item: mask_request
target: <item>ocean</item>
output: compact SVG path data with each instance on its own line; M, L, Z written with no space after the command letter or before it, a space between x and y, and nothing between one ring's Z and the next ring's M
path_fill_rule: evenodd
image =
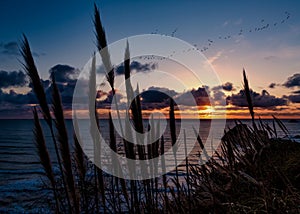
M10 212L8 213L41 212L47 212L47 204L40 204L41 198L46 197L49 192L43 189L43 170L39 162L39 158L37 152L33 139L33 120L0 120L0 213ZM300 141L299 137L300 133L300 121L281 120L290 132L289 137L296 141ZM49 130L43 120L42 125L44 129L45 138L48 143L49 152L52 159L55 159L54 148L50 136ZM215 141L220 141L220 137L224 131L222 128L216 130L211 139ZM100 127L104 132L108 132L108 128L107 121L100 121ZM72 120L66 120L67 130L73 130L72 125ZM233 127L235 124L235 120L227 120L226 127ZM285 137L283 132L278 127L278 136ZM251 120L241 120L242 123L251 124ZM263 120L263 122L270 124L272 127L272 120ZM204 121L200 127L206 127L206 121ZM69 131L69 136L72 140L72 131ZM176 128L180 129L180 124L178 124ZM171 138L166 137L166 141ZM165 135L169 134L167 130ZM192 119L189 123L193 123ZM85 127L88 131L88 126Z

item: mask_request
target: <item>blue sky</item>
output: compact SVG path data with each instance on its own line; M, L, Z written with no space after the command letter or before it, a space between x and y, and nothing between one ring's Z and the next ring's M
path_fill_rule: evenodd
M239 1L239 3L232 1L207 1L203 2L197 1L109 1L96 1L100 8L103 21L107 34L110 43L126 37L138 34L150 33L156 31L162 34L169 34L177 28L176 36L192 44L206 45L207 39L222 36L238 34L240 29L246 29L260 25L263 18L266 23L280 22L285 16L284 12L288 11L292 16L286 24L259 33L245 34L246 40L251 43L252 48L270 48L281 45L299 45L300 39L290 34L290 26L299 26L300 18L297 13L300 5L297 1ZM1 34L1 42L19 41L22 33L26 34L30 40L33 48L36 52L45 55L38 60L42 70L46 70L57 63L70 63L77 67L82 67L95 49L92 20L93 10L93 1L58 1L44 2L31 0L27 1L1 1L0 6ZM220 41L205 54L212 56L222 49L229 49L235 46L232 40ZM11 67L18 68L19 64L8 62L0 67Z
M204 53L220 77L223 83L230 82L235 86L237 90L241 87L241 73L244 66L249 76L252 87L256 92L266 89L276 97L289 96L296 88L287 88L282 86L287 79L300 71L300 2L296 1L178 1L113 1L104 0L96 2L100 9L103 24L105 28L109 44L132 35L154 33L171 35L176 30L174 36L195 45L200 49L204 47L210 47ZM93 13L93 1L58 1L54 0L48 2L32 0L24 1L0 1L0 18L1 22L0 35L1 52L0 57L0 70L11 71L22 69L18 59L22 58L18 55L16 48L13 44L20 42L22 33L26 34L35 53L35 58L42 78L47 79L49 75L49 69L58 64L66 64L79 69L83 67L96 49L92 19ZM279 87L268 88L269 83L275 83ZM269 24L266 29L256 31L255 28L261 28ZM214 41L209 46L209 40Z

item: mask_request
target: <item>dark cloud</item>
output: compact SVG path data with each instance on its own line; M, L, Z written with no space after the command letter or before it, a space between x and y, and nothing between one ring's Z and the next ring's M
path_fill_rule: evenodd
M166 94L159 91L146 91L141 93L142 100L141 105L143 110L164 109L163 108L169 107L169 103L170 97Z
M151 63L147 63L143 64L137 61L132 61L130 65L131 71L140 72L144 72L144 73L148 72L157 68L157 64ZM122 62L122 64L117 67L116 67L115 71L116 75L123 75L124 73L124 65Z
M73 94L75 89L76 83L76 79L79 73L79 70L69 65L64 65L58 64L54 66L49 70L50 75L54 74L58 89L59 89L62 101L62 102L66 108L71 108L71 106L73 98ZM47 98L50 103L51 101L52 93L52 89L51 82L48 80L42 80L42 83L45 89Z
M0 43L0 50L1 54L13 56L20 56L20 53L18 43L14 41L12 41L10 42L4 43ZM46 54L44 53L40 53L32 52L32 55L35 57L37 57L41 56Z
M113 96L114 98L112 91L109 91L108 93L101 90L98 90L97 93L96 98L98 98L97 101L96 106L97 104L97 108L104 108L108 109L110 108L113 101ZM120 102L123 97L123 95L122 95L116 91L116 93L115 98L118 104L120 104ZM123 107L119 105L118 108Z
M153 86L151 87L150 87L145 91L141 94L141 96L143 100L143 102L147 103L152 102L162 102L169 98L170 97L174 97L179 94L176 91L168 89L169 88L161 87L157 87Z
M197 88L199 89L192 89L192 90L181 94L177 97L175 99L176 102L186 106L192 106L195 101L198 106L210 105L210 102L208 94L208 88L204 86L202 87ZM190 96L190 92L191 93L193 97ZM190 100L193 99L195 100Z
M10 72L1 70L0 73L0 88L7 88L12 86L13 87L19 87L24 86L28 83L26 75L21 71L12 71Z
M288 79L283 85L288 88L295 87L295 86L300 87L300 73L297 73L292 76L288 77Z
M26 94L19 94L14 91L15 90L10 90L8 93L4 92L0 89L0 102L2 106L4 104L2 103L19 104L29 104L36 103L36 100L32 92L30 92Z
M0 86L0 106L3 106L5 103L5 106L17 105L24 106L25 109L28 104L36 104L37 102L36 98L33 91L31 82L28 86L32 90L25 94L19 94L12 90L8 92L4 92L1 88L24 86L27 84L27 80L26 75L22 72L8 72L0 71L0 79L1 77ZM61 95L63 105L66 109L70 109L72 103L73 95L76 83L76 77L78 73L78 69L76 69L68 65L56 65L50 69L50 73L54 72L57 81L57 85ZM51 81L48 79L46 80L40 79L45 91L48 103L51 103L52 97L52 88Z
M232 91L234 90L233 85L232 83L228 82L225 83L225 84L213 87L212 90L215 91L223 90L226 91Z
M18 43L13 41L11 42L5 43L1 43L0 48L1 46L1 53L7 55L20 55L19 50Z
M169 106L169 101L170 97L174 98L174 97L179 94L176 91L168 89L169 88L151 86L153 87L150 87L146 90L141 93L140 95L142 99L141 105L142 103L142 109L145 110L161 109L165 108Z
M141 96L143 100L143 103L160 103L164 102L169 99L169 96L166 94L159 91L156 91L148 90L143 92L142 91Z
M176 105L191 106L195 104L199 106L210 105L210 102L208 94L208 87L204 86L202 87L197 88L199 89L192 89L192 90L181 93L176 92L176 91L165 88L157 87L151 87L141 93L142 103L142 109L152 110L155 109L162 109L168 107L169 107L169 101L171 96L174 100Z
M176 105L179 104L185 106L193 106L195 102L198 106L210 105L210 102L207 91L208 91L208 87L200 87L197 89L192 89L192 90L181 93L162 87L156 87L152 86L145 90L140 94L142 101L141 100L142 109L145 110L161 109L169 107L169 103L170 97L174 99ZM103 94L103 96L108 96L105 94Z
M232 91L233 89L233 84L229 82L226 82L226 83L222 85L223 90L228 91Z
M263 90L261 94L258 93L251 90L250 89L250 93L252 98L253 106L256 107L264 107L266 108L278 106L282 106L287 104L287 100L284 98L278 98L274 96L269 94L266 90ZM241 91L237 94L231 94L233 95L227 97L227 102L233 105L243 107L247 107L248 105L246 98L246 96L244 90L239 90Z
M295 94L300 94L300 90L298 90L296 91L291 92Z
M300 94L295 94L297 95L289 95L288 98L291 102L296 103L300 103Z
M273 87L274 89L276 85L277 87L277 84L275 83L271 83L268 87L273 89Z
M54 66L49 70L50 75L51 74L54 74L56 82L60 83L64 83L76 80L77 77L79 73L79 70L74 68L68 65L64 65L58 64Z

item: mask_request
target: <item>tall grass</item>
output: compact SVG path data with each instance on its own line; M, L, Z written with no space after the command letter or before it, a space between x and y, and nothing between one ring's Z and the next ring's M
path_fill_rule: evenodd
M68 138L68 132L66 128L61 99L54 75L52 78L52 108L49 108L44 90L41 84L39 75L33 59L27 38L24 36L21 51L24 61L24 67L31 80L39 105L33 108L35 127L34 132L36 145L41 164L45 172L45 176L53 193L52 202L50 209L58 213L198 213L221 213L225 212L234 213L254 213L258 212L275 213L288 211L292 213L300 212L299 179L299 160L300 148L296 143L279 139L277 133L275 122L284 132L288 132L280 120L274 117L274 126L270 126L254 119L254 106L251 99L250 86L244 69L243 71L244 89L253 126L248 126L237 121L235 127L225 131L221 144L216 153L205 165L200 164L190 165L188 157L185 162L185 173L182 174L184 179L180 180L179 170L175 168L176 175L175 179L166 173L165 156L161 156L161 166L164 173L161 177L139 181L135 180L127 180L108 175L89 161L84 154L80 145L84 144L80 136L74 134L73 141ZM155 125L153 117L149 122L147 141L154 143L147 146L134 144L124 139L119 142L112 122L111 113L108 114L109 128L109 144L112 150L118 154L118 147L122 145L126 158L144 160L154 158L164 154L167 142L174 146L177 140L176 132L175 103L171 97L169 111L169 118L170 136L163 135L157 140L153 142L159 133L159 124ZM145 133L143 122L141 103L138 86L134 90L130 81L126 81L127 106L131 109L126 113L134 123L126 124L122 134L126 134L136 138L140 142L146 141L130 131L131 124L138 133ZM90 118L97 118L91 121L90 130L94 143L94 156L96 164L101 164L99 157L101 149L101 143L97 133L100 129L96 101L96 58L94 54L90 73L89 90ZM115 96L114 75L114 68L111 63L105 32L100 17L100 13L95 4L94 19L95 31L98 49L107 72L106 78ZM38 108L49 127L54 145L59 170L54 171L56 161L50 158L42 127L39 119ZM127 42L124 57L124 72L125 81L130 79L130 50ZM158 162L149 161L149 166L141 165L142 175L157 175ZM122 172L122 167L114 153L111 160L115 171ZM194 129L201 152L208 159L202 139ZM138 173L137 166L128 164L128 168L132 179ZM74 117L74 131L79 134L78 120ZM173 146L174 160L177 166L176 150ZM184 130L185 155L187 156L186 143L186 135ZM70 144L74 147L73 153ZM165 141L170 138L170 142Z

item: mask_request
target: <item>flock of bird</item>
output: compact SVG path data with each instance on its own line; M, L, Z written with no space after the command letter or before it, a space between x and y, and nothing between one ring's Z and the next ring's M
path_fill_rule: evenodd
M208 39L205 45L203 46L195 44L193 46L195 47L186 50L182 50L183 53L188 52L192 50L195 50L203 52L207 51L210 48L219 40L228 40L237 36L242 36L243 34L263 31L270 28L274 28L279 26L279 24L284 24L289 18L290 20L291 15L287 10L284 14L284 18L277 22L271 23L266 23L264 19L261 19L259 25L253 28L249 28L246 30L242 28L237 32L239 33L223 36L219 36L214 39ZM149 60L163 60L167 59L171 57L175 54L175 50L169 56L165 57L158 57L153 55L149 56L144 56L140 57L140 59ZM174 37L178 30L178 28L176 28L169 34L161 34L159 35L165 36L169 36ZM156 31L151 32L151 34L159 34L158 29L154 30Z

